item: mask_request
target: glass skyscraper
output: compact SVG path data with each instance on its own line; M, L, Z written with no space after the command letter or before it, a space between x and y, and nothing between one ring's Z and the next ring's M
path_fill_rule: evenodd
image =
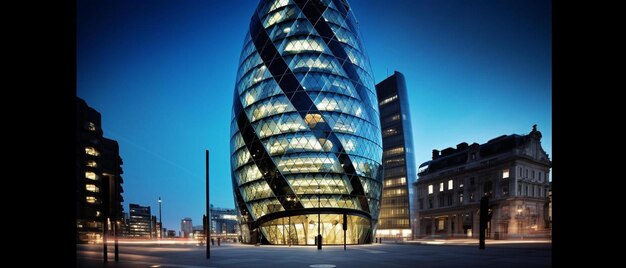
M323 244L343 244L343 224L347 226L346 239L349 244L371 243L377 226L382 184L382 145L377 98L370 65L359 36L356 22L350 6L345 0L261 0L253 15L245 39L235 86L231 130L231 163L234 194L240 220L243 242L250 243L292 244L314 244L319 229L323 238ZM346 213L347 223L342 222Z
M411 224L412 214L416 213L414 206L413 184L416 180L417 174L415 162L410 113L405 79L403 74L396 71L394 74L377 84L376 87L379 104L381 125L382 129L383 149L384 183L380 213L379 228L377 232L378 237L396 238L400 237L412 239L414 232L411 227L417 224Z

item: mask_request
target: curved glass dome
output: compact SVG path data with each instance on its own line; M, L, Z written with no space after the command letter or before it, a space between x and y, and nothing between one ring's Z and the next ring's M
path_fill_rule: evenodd
M381 197L382 175L381 163L382 145L376 93L370 65L359 37L354 17L349 5L343 0L261 0L253 15L241 54L234 95L231 129L231 158L232 178L235 200L238 209L243 240L248 243L295 244L314 244L319 222L324 244L343 244L343 215L347 214L347 244L371 243L377 222Z

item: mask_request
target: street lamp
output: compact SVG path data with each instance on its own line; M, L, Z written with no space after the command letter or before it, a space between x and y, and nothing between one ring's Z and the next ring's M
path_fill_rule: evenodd
M159 237L161 240L163 236L162 229L163 229L162 222L161 205L162 201L160 196L158 199L159 209Z
M521 236L521 239L523 239L523 221L522 212L523 210L520 206L517 210L518 214L519 227L519 231Z
M320 231L321 221L321 212L320 193L321 191L319 185L317 186L316 192L318 196L318 228L317 245L317 249L320 250L322 249L322 236Z
M291 246L291 225L290 220L291 216L288 216L288 244L290 248ZM290 195L289 197L288 195L287 200L288 202L294 201L295 203L295 197L293 200ZM290 203L289 203L289 207L292 208L292 204Z

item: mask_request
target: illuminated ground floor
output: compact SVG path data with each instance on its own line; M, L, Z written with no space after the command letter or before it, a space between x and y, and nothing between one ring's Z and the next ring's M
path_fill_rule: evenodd
M551 236L547 206L543 200L516 199L512 199L498 201L490 204L490 220L487 226L486 237L492 239L516 239L533 236ZM417 229L418 231L416 237L426 237L430 236L445 237L461 237L478 238L479 234L479 205L476 204L454 207L450 207L432 210L420 211Z
M261 224L260 233L255 229L250 230L246 225L242 225L242 239L244 243L258 243L280 245L315 245L318 232L322 235L322 245L344 244L343 214L339 214L321 213L319 218L317 214L309 214L281 217L265 222ZM371 243L373 239L373 230L369 219L362 216L354 215L347 215L345 238L347 244L364 244Z
M412 237L412 233L411 229L377 229L376 233L376 237L379 238L391 238L395 239L402 238L411 239Z
M86 220L78 219L76 227L77 233L77 243L102 243L102 223L94 220Z

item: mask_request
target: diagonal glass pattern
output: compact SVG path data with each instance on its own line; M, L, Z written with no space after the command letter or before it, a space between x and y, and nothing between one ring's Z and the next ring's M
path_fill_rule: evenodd
M377 226L382 185L382 142L377 99L368 59L364 52L350 7L344 0L261 0L252 18L249 31L245 37L235 84L231 133L231 165L235 201L238 209L243 239L246 243L295 244L313 244L318 222L317 213L321 213L320 224L324 244L339 244L343 242L342 224L344 213L348 215L348 244L371 243Z

